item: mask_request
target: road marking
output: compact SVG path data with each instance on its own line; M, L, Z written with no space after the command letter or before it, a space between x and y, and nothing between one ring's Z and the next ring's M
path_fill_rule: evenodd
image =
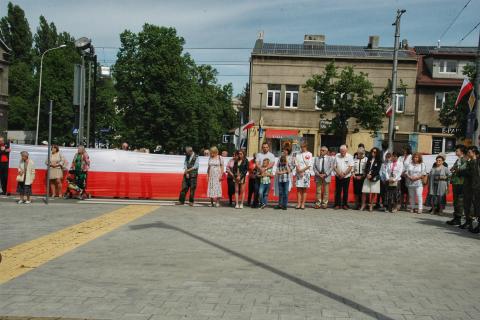
M48 262L65 254L70 251L106 234L157 209L159 206L132 206L124 207L103 215L66 228L33 240L18 245L0 252L2 259L0 266L0 284L7 282L23 274Z

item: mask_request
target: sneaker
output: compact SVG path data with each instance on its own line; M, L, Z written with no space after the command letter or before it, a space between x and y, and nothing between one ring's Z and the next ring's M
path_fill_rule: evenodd
M236 204L235 207L235 209L239 209L240 208L239 204Z
M31 201L28 201L28 200L23 203L27 204L31 204Z
M242 209L243 209L243 204L240 204L239 208Z
M282 207L282 210L287 210L287 207Z
M262 209L266 208L266 205L264 204L262 204L260 208Z
M17 203L17 204L21 204L26 203L22 200L18 200Z

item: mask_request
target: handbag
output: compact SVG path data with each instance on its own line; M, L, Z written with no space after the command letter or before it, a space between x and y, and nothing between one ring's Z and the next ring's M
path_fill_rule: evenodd
M423 177L422 175L421 181L422 179L422 183L424 186L428 184L428 175L424 175ZM422 165L422 170L423 168L423 163Z

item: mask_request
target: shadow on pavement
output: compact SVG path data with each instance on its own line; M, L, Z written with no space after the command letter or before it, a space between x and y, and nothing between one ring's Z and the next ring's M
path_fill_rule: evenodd
M389 317L349 299L297 277L253 258L247 256L197 235L175 226L160 222L155 223L129 226L131 230L139 230L151 228L158 228L167 229L179 232L202 242L225 252L250 263L256 266L275 274L285 279L325 296L365 314L375 319L386 320L394 320L393 318Z
M454 234L463 237L473 239L480 240L480 238L478 235L471 233L467 230L461 229L457 226L454 226L448 225L443 221L432 219L422 218L418 218L418 223L431 226L438 227L438 228L445 229L446 232L450 234Z

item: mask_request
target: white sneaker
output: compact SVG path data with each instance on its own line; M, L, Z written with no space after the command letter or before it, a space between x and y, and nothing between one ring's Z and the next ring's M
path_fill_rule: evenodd
M31 204L31 201L28 201L28 200L23 203L27 204Z
M236 204L235 209L239 209L240 208L239 204Z
M240 204L239 208L242 209L243 209L243 204Z
M220 203L217 202L215 205L215 207L218 207L216 208L220 207Z
M26 203L22 200L18 200L17 203L17 204L21 204Z

